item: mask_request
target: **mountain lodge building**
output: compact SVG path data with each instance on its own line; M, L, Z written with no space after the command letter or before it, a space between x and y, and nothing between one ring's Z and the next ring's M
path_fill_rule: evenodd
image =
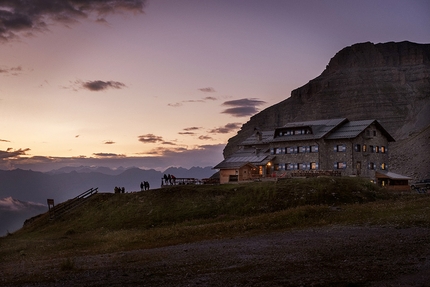
M306 177L323 175L342 176L356 176L368 178L382 185L396 181L387 181L388 161L388 144L396 140L389 134L377 120L370 120L350 121L345 118L334 119L298 122L289 123L281 127L268 131L255 130L254 134L241 143L237 152L226 158L213 169L220 169L220 183L248 181L257 179L301 176ZM379 174L385 175L378 179Z

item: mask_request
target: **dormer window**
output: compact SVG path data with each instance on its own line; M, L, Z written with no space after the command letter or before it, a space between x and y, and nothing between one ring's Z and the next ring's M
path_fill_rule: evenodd
M257 131L256 134L256 140L261 141L262 139L262 135L260 131Z

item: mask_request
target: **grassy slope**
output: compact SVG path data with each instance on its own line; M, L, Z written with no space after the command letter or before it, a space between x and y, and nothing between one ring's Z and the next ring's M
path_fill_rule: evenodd
M65 257L82 254L92 254L161 246L218 238L223 238L299 228L316 227L330 225L393 225L401 227L414 226L430 227L430 196L413 194L405 195L389 193L366 181L356 178L319 178L286 180L278 182L264 182L244 184L213 186L174 186L167 188L142 192L119 194L97 194L80 207L54 221L49 221L48 214L44 214L31 224L9 236L0 238L0 258L5 261L16 260L21 256L33 258Z

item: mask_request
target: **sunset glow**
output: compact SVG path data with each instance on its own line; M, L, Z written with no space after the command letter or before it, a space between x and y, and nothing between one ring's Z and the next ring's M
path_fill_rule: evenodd
M291 91L303 85L320 74L337 51L354 43L371 41L375 43L406 40L421 43L430 42L430 1L377 1L239 1L199 1L195 0L173 1L116 0L110 6L89 0L86 7L76 7L86 16L79 16L63 7L47 8L35 5L38 14L26 12L17 0L0 8L0 67L0 169L25 168L44 171L62 165L77 165L132 166L161 169L170 166L213 166L222 160L222 149L228 141L252 115L289 97ZM31 26L7 24L19 20L18 16L34 21ZM74 1L64 0L74 5Z

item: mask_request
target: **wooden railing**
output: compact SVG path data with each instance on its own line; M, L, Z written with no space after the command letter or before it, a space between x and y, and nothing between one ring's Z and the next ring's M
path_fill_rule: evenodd
M83 203L90 197L98 192L98 188L92 188L88 190L79 195L74 198L67 201L56 206L49 210L50 218L51 219L55 219L70 211L76 207Z

